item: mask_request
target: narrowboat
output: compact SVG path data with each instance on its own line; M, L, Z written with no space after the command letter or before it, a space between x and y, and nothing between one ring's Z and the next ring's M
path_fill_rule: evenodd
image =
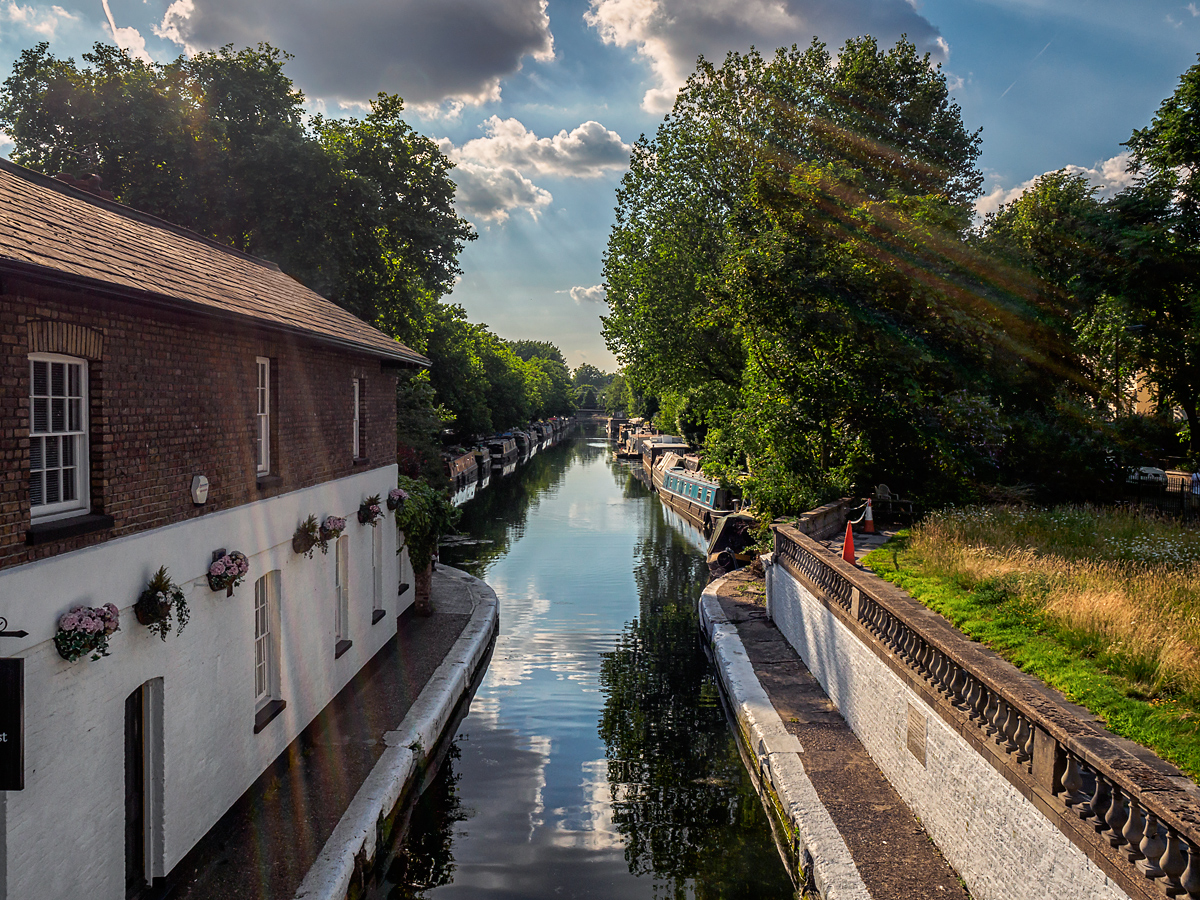
M515 472L517 464L520 458L520 452L515 438L510 435L501 435L491 439L486 443L491 459L493 477L510 475Z
M733 504L729 491L698 471L698 458L684 456L676 450L667 450L650 471L653 486L660 494L662 500L703 531L706 537L711 535L717 519L733 511Z
M638 438L634 443L635 448L639 451L643 466L653 479L654 466L668 453L674 453L681 458L690 449L690 445L680 438L672 435L656 434Z
M491 455L487 447L483 445L477 445L472 451L476 459L478 475L477 482L477 490L482 490L490 484L492 469Z
M469 484L473 484L478 478L478 463L474 452L468 452L460 449L452 452L443 452L442 457L444 469L449 480L451 492L456 494Z

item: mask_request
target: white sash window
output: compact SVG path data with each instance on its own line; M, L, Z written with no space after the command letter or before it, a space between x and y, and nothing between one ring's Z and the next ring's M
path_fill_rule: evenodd
M84 360L52 354L35 354L30 356L30 470L29 493L32 519L45 521L78 514L89 509L88 472L87 366Z

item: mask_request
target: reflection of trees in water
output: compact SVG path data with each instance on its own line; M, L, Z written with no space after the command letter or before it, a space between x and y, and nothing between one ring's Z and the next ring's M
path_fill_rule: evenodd
M391 887L386 900L413 900L423 896L426 890L451 883L455 869L452 845L456 824L468 818L468 814L461 808L457 787L460 776L454 771L454 763L460 756L457 744L452 744L435 778L415 804L405 839L397 846L397 852L383 877Z
M601 684L605 699L598 730L606 745L615 826L626 838L625 856L632 874L654 876L656 896L685 897L691 891L698 898L791 897L794 891L773 844L765 814L744 770L719 701L718 689L700 643L695 603L707 579L705 563L678 540L655 503L650 512L647 535L639 544L635 575L640 597L640 615L626 627L614 650L602 656Z
M495 479L463 507L463 514L458 526L459 531L474 538L492 542L459 548L448 546L441 551L440 557L449 565L463 568L481 578L492 561L506 553L512 541L522 535L530 511L536 509L542 497L554 495L574 459L587 461L607 452L604 448L588 446L588 442L573 435L563 444L541 451L512 475Z

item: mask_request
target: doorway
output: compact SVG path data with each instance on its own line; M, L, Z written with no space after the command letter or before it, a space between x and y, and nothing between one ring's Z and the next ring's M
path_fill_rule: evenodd
M138 897L147 887L146 876L146 742L145 738L146 702L146 685L141 685L128 696L125 702L125 874L127 900Z

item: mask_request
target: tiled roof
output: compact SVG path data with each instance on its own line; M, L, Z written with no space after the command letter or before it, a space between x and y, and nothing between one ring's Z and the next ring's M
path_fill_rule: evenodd
M167 303L202 313L250 318L268 327L383 357L427 366L429 360L300 284L274 265L117 203L93 196L0 158L0 267L106 288L136 298Z

